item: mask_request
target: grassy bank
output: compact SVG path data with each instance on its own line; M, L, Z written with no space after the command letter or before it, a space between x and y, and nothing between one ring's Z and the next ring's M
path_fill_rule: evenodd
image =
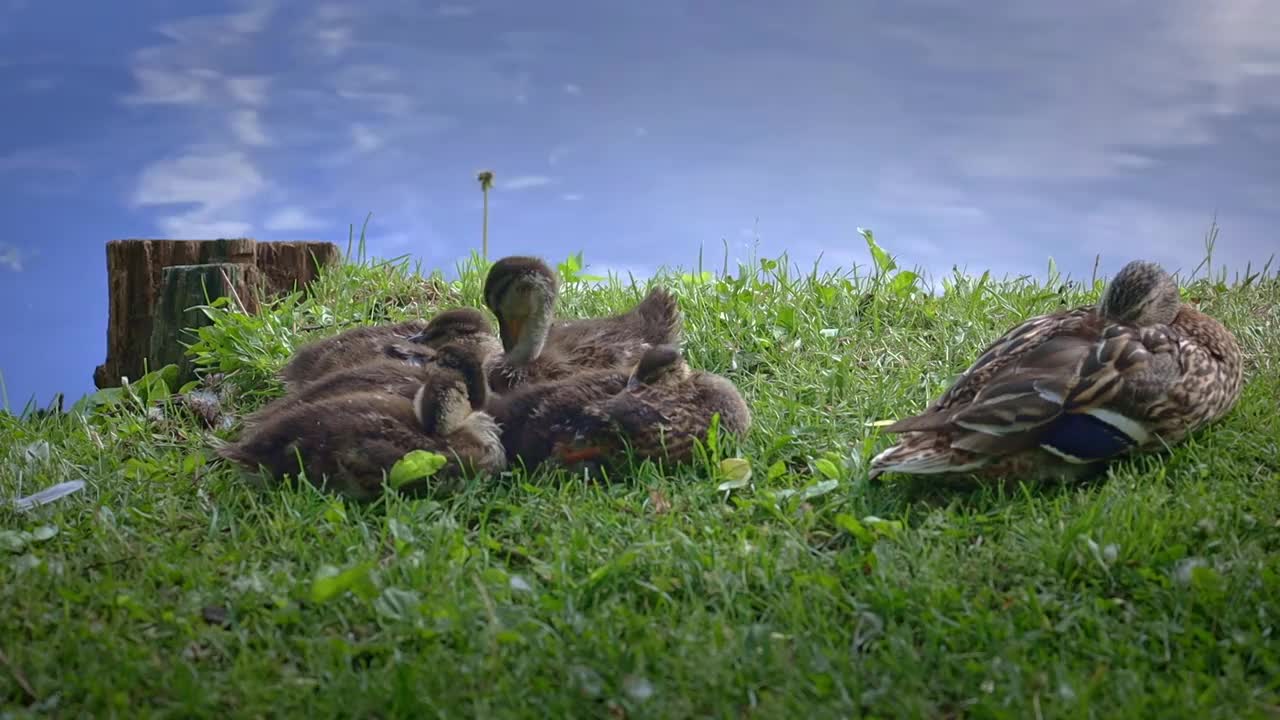
M1280 278L1257 278L1246 285L1202 277L1185 291L1235 331L1249 357L1245 393L1230 417L1168 454L1119 462L1102 481L1078 488L1029 488L1014 494L913 482L866 483L864 464L890 441L871 423L917 410L1002 330L1031 315L1096 299L1101 283L953 277L933 295L887 263L846 274L801 273L781 261L764 261L731 275L664 273L685 311L689 362L731 377L754 407L755 425L745 442L712 447L705 462L682 468L637 467L626 481L601 487L547 472L490 479L455 497L355 506L304 488L254 491L204 449L210 433L231 436L176 404L148 414L134 399L164 394L154 381L83 404L84 413L21 420L0 413L0 499L24 495L65 480L84 479L85 490L24 514L0 504L0 698L5 715L461 717L1275 717L1280 690ZM481 269L468 267L456 283L421 279L407 265L349 265L258 318L220 312L195 351L224 374L232 415L252 409L281 390L271 375L296 343L359 322L387 321L480 301ZM559 309L569 316L619 311L642 296L642 285L567 281ZM747 459L750 480L724 477L720 459Z

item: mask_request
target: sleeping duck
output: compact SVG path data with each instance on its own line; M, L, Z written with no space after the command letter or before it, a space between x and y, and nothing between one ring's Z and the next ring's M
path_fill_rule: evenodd
M432 371L410 399L399 393L375 389L315 397L264 416L259 424L248 429L236 442L220 446L218 454L251 470L263 468L277 481L305 470L310 482L356 500L370 500L381 494L385 475L406 453L420 449L441 453L450 461L434 476L402 486L399 491L412 495L455 485L464 472L499 472L507 463L494 419L483 410L487 394L480 355L474 348L442 347L439 354L450 359L430 366Z
M624 390L630 373L624 369L595 369L580 371L568 377L523 384L502 395L491 394L486 409L500 425L502 443L510 462L530 470L551 459L562 449L572 444L576 436L598 423L597 419L587 414L587 408Z
M1234 406L1242 387L1242 353L1233 335L1218 321L1180 301L1178 285L1158 264L1133 260L1114 277L1097 304L1033 318L1017 326L992 343L950 388L921 413L887 426L886 431L903 434L899 443L878 454L871 462L870 477L893 473L1022 477L1030 481L1081 478L1101 470L1109 459L1178 442L1191 432L1222 417Z
M379 392L412 399L427 380L442 367L464 371L466 363L475 362L484 363L495 351L496 341L491 331L486 327L484 332L470 336L455 334L452 341L435 350L408 342L408 351L418 348L412 361L407 358L398 359L382 358L352 367L339 368L307 382L299 388L273 400L244 418L245 425L257 425L268 417L302 405L330 397L367 392ZM487 392L487 388L480 388L475 391L482 396Z
M480 311L473 308L457 308L437 313L430 321L412 320L390 325L358 327L309 343L298 349L279 374L292 392L337 370L355 368L374 361L392 360L411 365L420 365L428 361L436 348L446 343L458 340L477 344L487 351L500 352L500 346L489 321Z
M503 354L494 359L489 370L489 385L494 392L504 393L524 383L563 378L579 370L630 367L649 346L680 342L682 318L676 299L665 289L656 287L631 310L615 316L554 321L554 307L558 296L559 284L556 274L545 262L535 257L509 256L496 261L487 275L484 287L484 302L497 318Z
M588 403L575 417L577 431L570 443L559 437L554 451L559 463L571 467L582 462L612 466L622 459L628 446L636 458L682 463L692 460L695 440L705 442L713 417L718 414L720 437L744 438L752 425L752 413L737 387L728 379L710 372L690 368L678 346L667 344L655 346L645 351L628 376L622 391Z

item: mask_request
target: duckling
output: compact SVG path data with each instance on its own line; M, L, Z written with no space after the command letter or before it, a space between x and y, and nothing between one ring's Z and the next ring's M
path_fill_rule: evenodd
M312 398L266 416L261 423L248 429L236 442L219 446L218 455L252 470L263 468L277 481L303 472L316 485L359 501L375 499L381 492L385 474L407 453L420 449L444 454L450 461L433 476L402 485L400 491L413 496L456 487L463 472L499 472L507 463L494 418L483 410L487 397L481 360L474 348L460 348L455 345L442 347L439 354L461 362L437 365L410 400L401 394L376 389Z
M437 313L430 321L412 320L390 325L359 327L309 343L298 349L279 374L290 390L301 388L335 370L355 368L370 362L389 359L410 365L422 365L429 362L436 348L447 342L460 341L476 343L486 351L499 352L500 346L489 322L481 312L473 308L457 308Z
M1221 418L1232 408L1240 395L1243 379L1242 355L1236 339L1221 323L1180 300L1178 285L1158 264L1137 260L1126 265L1111 281L1096 306L1079 307L1025 320L992 343L953 385L920 414L894 422L886 431L902 434L900 442L872 458L870 478L889 472L951 476L969 474L978 478L1019 477L1030 481L1082 479L1101 471L1110 459L1180 441L1189 433Z
M486 335L455 335L453 341L443 345L437 350L411 343L405 343L414 360L383 358L352 367L336 369L308 382L300 388L275 399L243 418L246 425L257 425L269 417L296 407L328 398L366 392L380 392L412 400L424 383L442 368L450 368L465 373L466 365L472 362L482 364L495 350L496 341L491 331ZM482 396L487 393L487 387L474 390Z
M692 459L695 439L704 442L714 416L718 413L720 436L745 437L752 424L751 410L736 386L728 379L710 372L690 368L678 346L665 343L646 350L629 375L623 391L588 405L582 413L593 422L584 422L572 445L562 444L557 451L561 462L567 464L593 459L607 466L620 459L627 445L636 457L682 463Z
M554 308L560 284L555 273L544 261L534 257L510 256L496 261L487 275L484 290L484 302L497 318L504 354L493 361L489 373L489 383L494 392L503 393L526 382L563 378L581 369L599 369L631 365L648 348L657 344L680 343L682 316L675 298L665 288L655 287L631 310L615 316L554 321Z
M585 413L587 407L625 390L629 375L624 369L596 369L582 371L564 378L525 383L502 395L492 394L486 408L500 426L502 443L510 463L520 463L529 471L555 457L574 442L575 437L598 424L598 419Z

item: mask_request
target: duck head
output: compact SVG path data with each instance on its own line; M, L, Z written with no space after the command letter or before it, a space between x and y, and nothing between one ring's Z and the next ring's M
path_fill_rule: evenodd
M490 321L476 308L455 308L437 313L422 332L408 338L408 342L435 347L462 341L488 340L494 336Z
M645 351L631 373L626 386L629 392L644 386L663 386L676 384L686 379L691 373L679 347L667 344L652 347Z
M509 256L496 261L487 275L484 287L484 302L497 318L499 325L499 336L508 361L514 364L523 364L537 358L542 351L553 320L555 303L559 290L557 274L543 261L535 257Z
M483 409L488 399L488 387L483 368L483 355L475 348L456 343L441 346L433 360L433 371L417 392L413 402L415 415L425 433L433 435L446 435L461 427L471 413Z
M1142 327L1173 322L1181 307L1179 288L1171 276L1158 263L1136 260L1125 265L1106 287L1098 305L1099 313L1112 322Z

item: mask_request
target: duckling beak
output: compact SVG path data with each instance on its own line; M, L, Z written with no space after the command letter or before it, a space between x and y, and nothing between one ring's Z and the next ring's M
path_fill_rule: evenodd
M626 390L630 392L635 390L639 388L642 384L636 375L633 374L629 376L626 385Z
M504 317L499 320L499 331L502 344L505 351L510 351L517 345L524 326L524 318Z
M426 344L427 340L427 331L425 330L421 332L408 337L407 342L419 344Z
M568 449L559 449L558 455L561 462L566 465L570 465L586 461L598 459L604 454L604 449L598 446L587 446L587 447Z

